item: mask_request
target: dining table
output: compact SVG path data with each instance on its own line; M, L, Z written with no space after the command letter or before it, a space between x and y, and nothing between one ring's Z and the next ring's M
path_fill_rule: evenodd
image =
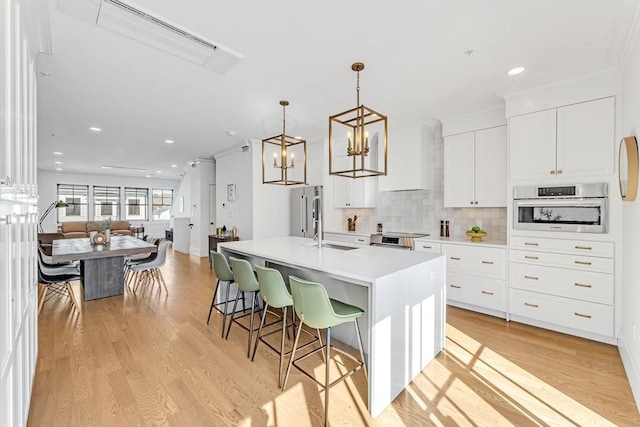
M85 301L124 294L124 258L131 255L157 252L157 246L132 236L111 236L110 242L103 244L93 244L89 238L61 239L52 241L52 262L61 263L73 261L80 261L80 268Z

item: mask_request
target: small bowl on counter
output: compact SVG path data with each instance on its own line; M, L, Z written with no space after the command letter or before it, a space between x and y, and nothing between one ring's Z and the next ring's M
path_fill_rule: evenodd
M471 241L481 241L483 237L486 237L487 235L488 234L484 231L476 232L470 231L466 231L466 235L471 237Z

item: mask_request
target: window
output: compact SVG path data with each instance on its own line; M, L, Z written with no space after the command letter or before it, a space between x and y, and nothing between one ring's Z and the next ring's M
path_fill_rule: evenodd
M58 184L58 195L57 199L65 201L69 205L65 208L57 209L58 213L58 222L83 221L88 221L88 206L87 202L88 194L88 185L72 185Z
M118 220L120 219L120 187L93 186L94 219L95 221L99 221L107 219Z
M173 196L173 190L169 189L152 189L152 204L153 220L170 220L170 209L172 204Z
M148 220L148 189L144 188L125 188L125 202L126 204L125 219L130 220Z

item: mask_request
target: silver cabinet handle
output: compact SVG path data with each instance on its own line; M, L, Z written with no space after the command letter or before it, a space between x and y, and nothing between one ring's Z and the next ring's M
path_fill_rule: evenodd
M493 294L495 293L486 291L482 291L481 290L482 294L489 295L495 295Z
M529 276L525 275L524 278L526 279L535 280L539 280L539 278L534 276Z
M584 265L592 265L592 263L591 262L581 261L574 261L575 264Z
M587 284L575 283L573 284L577 287L590 288L592 288L592 285Z
M527 246L536 246L536 247L540 245L537 243L529 242L525 242L524 245Z
M540 257L534 256L525 255L524 258L527 259L538 260L539 258Z
M455 260L461 260L461 258L459 257L450 257L450 259Z
M538 308L539 306L540 305L536 304L527 303L525 301L524 305L527 306L535 308Z
M450 285L450 287L458 289L462 288L461 287L457 285L452 285L454 284Z
M489 261L484 261L483 259L482 263L485 264L493 265L494 263L495 262Z
M582 250L592 250L592 247L586 246L576 246L573 248L577 249Z
M583 313L574 312L574 315L580 317L587 318L589 319L593 317L591 315L581 314Z

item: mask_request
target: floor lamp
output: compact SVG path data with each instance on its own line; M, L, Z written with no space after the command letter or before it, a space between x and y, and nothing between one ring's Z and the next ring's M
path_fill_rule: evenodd
M44 233L44 231L42 225L43 222L49 213L55 208L64 208L70 206L62 200L58 200L60 201L55 201L51 203L44 213L40 219L39 224L39 229L40 233Z

